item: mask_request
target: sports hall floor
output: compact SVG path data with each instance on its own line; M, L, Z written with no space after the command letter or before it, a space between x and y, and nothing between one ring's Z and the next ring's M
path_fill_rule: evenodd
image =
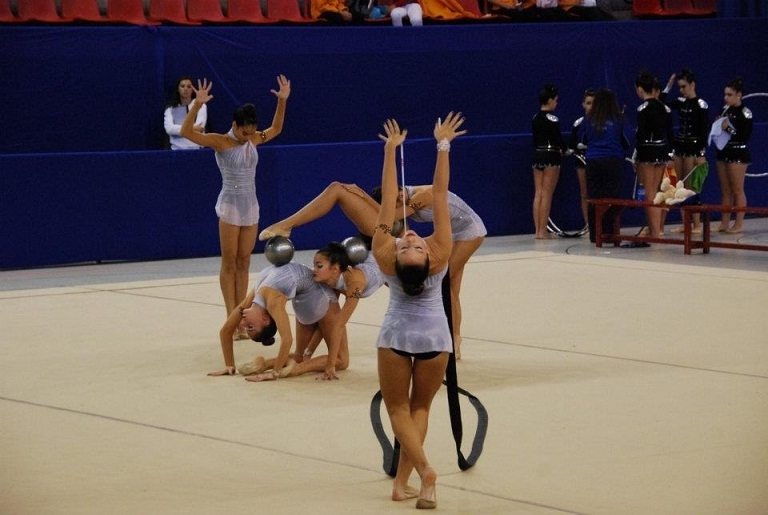
M457 466L444 388L435 400L426 450L438 472L438 511L453 514L712 514L757 515L768 511L768 253L717 249L684 257L681 246L657 245L645 249L595 248L584 237L541 241L525 236L489 238L467 267L463 286L463 358L458 365L459 384L480 399L490 415L487 438L477 466L463 473ZM320 382L309 376L257 384L235 377L208 377L205 373L223 366L216 334L225 316L217 279L219 259L214 258L91 265L0 272L0 323L2 339L0 370L0 514L382 514L413 513L414 502L390 502L391 481L382 470L382 454L369 420L370 399L378 388L373 341L387 303L386 289L361 303L348 327L353 365L336 383ZM741 239L768 243L768 220L750 220ZM238 363L274 349L238 341L235 348ZM463 399L465 455L474 435L476 415ZM310 264L311 252L299 252L294 259ZM252 271L264 266L263 255L255 255Z

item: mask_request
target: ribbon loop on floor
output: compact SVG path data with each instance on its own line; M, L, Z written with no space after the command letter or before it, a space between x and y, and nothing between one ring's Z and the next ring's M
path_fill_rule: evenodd
M459 387L458 382L455 355L455 341L454 346L454 353L450 354L446 370L446 377L442 384L446 384L452 433L455 441L459 468L463 471L473 467L481 455L488 427L488 413L480 400L469 392ZM395 477L399 460L400 445L397 439L391 444L384 429L381 418L382 393L379 389L371 400L370 417L372 426L383 452L383 470L391 477ZM459 395L465 395L477 413L477 427L469 456L465 457L461 449L463 430ZM443 279L442 288L443 303L448 321L449 329L453 335L452 324L450 286L450 270Z

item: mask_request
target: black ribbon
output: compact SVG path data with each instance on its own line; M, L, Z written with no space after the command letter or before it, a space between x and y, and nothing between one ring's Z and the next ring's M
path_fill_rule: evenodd
M447 388L447 393L452 433L455 441L459 468L463 471L473 467L481 455L488 427L488 413L480 400L469 392L459 387L458 382L455 355L455 342L453 342L454 352L450 354L443 383ZM370 415L372 426L383 452L383 470L391 477L395 477L399 460L400 445L397 439L391 444L383 426L381 419L381 409L382 397L380 389L373 397L371 401ZM463 427L459 395L465 395L476 411L478 420L477 427L469 456L465 458L461 448L463 437ZM449 329L452 336L453 332L450 285L450 269L442 281L442 293L444 309L448 320Z

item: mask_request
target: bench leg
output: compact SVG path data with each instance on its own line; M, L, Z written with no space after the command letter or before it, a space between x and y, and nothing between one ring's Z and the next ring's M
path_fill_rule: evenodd
M708 210L702 213L702 246L704 254L710 254L710 247L711 229L710 224L711 214Z
M612 206L612 211L613 215L612 226L611 240L617 247L621 241L620 234L621 236L621 215L623 211L623 206Z
M603 240L602 223L607 207L606 205L600 204L596 204L594 207L595 224L594 222L595 230L595 243L597 248L601 248L603 244Z

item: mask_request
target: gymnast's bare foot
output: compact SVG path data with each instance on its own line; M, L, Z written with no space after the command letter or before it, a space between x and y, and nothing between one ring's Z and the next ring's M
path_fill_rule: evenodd
M539 235L540 234L535 235L535 239L540 240L549 240L554 239L554 235L553 235L550 233L546 233Z
M241 375L245 376L262 373L266 370L266 360L261 356L256 356L251 362L243 363L238 367L238 371Z
M435 470L427 466L421 479L421 487L416 505L416 509L436 509L436 484L437 476Z
M734 225L733 227L728 228L725 232L729 234L739 234L743 233L743 227L739 226L738 227Z
M393 486L392 495L392 501L402 501L412 499L418 497L418 492L415 488L410 486L406 484L404 487L396 485Z
M268 371L268 372L245 376L245 380L251 382L258 382L271 381L276 380L280 375L274 371Z
M288 238L291 233L291 228L283 228L275 224L275 225L270 226L260 232L259 236L259 240L264 241L276 236L282 236Z
M726 232L728 231L728 227L725 225L722 224L717 227L716 232Z

